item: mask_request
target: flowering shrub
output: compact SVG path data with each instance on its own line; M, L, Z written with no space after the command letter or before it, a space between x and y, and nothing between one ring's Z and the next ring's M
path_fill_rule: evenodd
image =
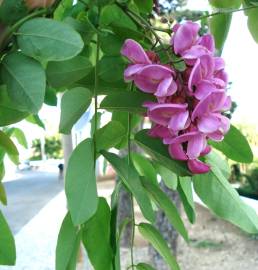
M253 155L247 140L229 121L223 113L230 108L231 102L226 93L227 81L223 59L214 55L222 51L229 27L232 12L237 11L241 4L239 0L224 1L220 0L210 1L212 6L220 9L222 13L208 14L196 20L209 23L211 34L199 35L200 25L190 21L161 28L154 27L150 20L153 8L158 9L158 1L92 0L75 1L69 0L0 0L0 127L0 202L6 206L7 200L4 185L1 181L4 176L4 155L8 155L15 164L19 164L19 154L13 138L26 147L26 141L22 130L15 128L14 124L24 119L40 126L45 127L37 114L44 103L53 106L57 104L57 93L62 92L59 132L65 134L70 134L74 125L94 102L94 116L91 122L91 131L89 137L83 139L75 148L66 164L65 189L68 210L60 229L56 250L56 270L75 269L80 247L82 242L94 270L120 270L120 242L122 231L127 223L131 223L132 237L130 242L131 250L131 259L127 269L154 269L145 263L135 263L133 250L135 228L158 251L172 270L180 270L179 266L162 235L155 226L155 212L157 208L163 211L169 221L187 242L188 234L179 211L159 185L160 175L167 187L177 190L190 223L195 221L193 190L212 212L249 233L258 233L258 215L242 201L227 180L230 173L226 161L210 149L215 147L229 159L244 163L252 163ZM97 188L96 163L100 156L110 163L119 176L109 204L105 198L99 197ZM14 265L16 260L15 239L0 209L0 265ZM251 1L244 1L249 30L257 42L257 6ZM120 190L122 186L129 196L132 212L129 219L119 220L118 209L121 209ZM143 116L148 116L152 123L152 129L135 131ZM136 223L134 216L134 205L136 201L146 222ZM99 110L111 112L112 117L106 125L100 126L102 114ZM171 39L168 45L160 36L159 31L169 35ZM143 150L139 153L134 153L132 141ZM112 152L113 148L128 154L124 157ZM99 102L99 95L106 96Z
M200 37L198 34L200 28L198 24L189 21L182 24L176 24L173 28L173 34L171 38L171 48L172 52L182 57L182 61L186 62L186 68L183 72L176 70L173 66L173 62L169 64L165 64L161 63L157 54L152 51L145 52L140 44L130 39L126 40L122 49L121 53L130 60L131 64L127 68L124 73L124 77L126 81L133 81L138 88L143 92L152 93L156 98L158 102L145 102L144 105L147 109L147 114L153 125L149 133L150 136L162 138L164 144L168 145L169 153L173 159L187 161L188 167L193 174L207 173L210 169L209 165L199 160L199 157L205 156L210 152L211 148L207 143L208 138L214 141L222 141L224 136L228 132L230 125L229 120L222 112L229 110L231 106L231 98L226 94L227 80L227 75L224 69L225 64L223 59L219 57L215 57L215 45L212 35L206 34Z

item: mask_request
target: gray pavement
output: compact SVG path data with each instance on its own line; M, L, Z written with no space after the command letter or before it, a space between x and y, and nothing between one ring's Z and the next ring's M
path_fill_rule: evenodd
M5 207L0 204L0 208L7 220L10 227L14 234L17 234L23 226L27 224L44 206L63 189L63 181L58 180L58 172L25 171L20 174L22 174L20 178L16 180L12 181L4 182L8 200L8 205Z

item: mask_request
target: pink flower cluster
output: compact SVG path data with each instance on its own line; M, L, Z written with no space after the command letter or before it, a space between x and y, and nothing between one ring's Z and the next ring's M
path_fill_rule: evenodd
M209 153L211 149L207 142L208 139L215 141L222 141L230 126L229 119L221 113L231 108L231 99L226 93L227 79L227 75L224 70L225 63L222 58L214 56L215 52L214 40L211 34L199 35L200 28L198 24L189 21L182 24L176 24L173 29L173 34L171 40L171 49L174 54L181 57L186 64L186 68L182 73L173 68L173 63L167 64L162 64L157 56L154 52L144 51L140 44L130 39L126 40L121 50L121 54L129 59L130 63L124 73L125 81L132 81L141 91L155 95L158 101L154 102L145 102L143 106L147 107L147 114L153 125L149 133L150 136L162 138L164 144L168 144L169 154L173 159L186 161L190 171L195 174L205 173L210 170L210 166L198 159Z

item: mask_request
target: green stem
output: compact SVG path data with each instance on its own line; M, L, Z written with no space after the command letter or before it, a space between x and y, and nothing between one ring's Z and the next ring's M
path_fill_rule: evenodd
M131 261L132 269L134 269L134 253L133 255L134 250L134 246L135 230L135 222L134 205L133 196L131 192L130 200L131 198L131 202L132 218L132 223L131 227L132 225L131 240L130 249L131 257Z
M139 15L133 11L127 8L128 7L121 6L121 5L117 3L120 8L122 8L127 15L132 18L133 16L134 20L134 21L138 22L139 25L144 28L148 29L154 36L162 48L166 53L170 62L173 62L173 58L172 60L171 57L164 44L159 36L156 32L157 28L153 28L149 23L148 21L147 21Z
M127 270L132 269L137 266L135 265L131 265L127 267Z
M94 134L93 132L94 140L93 138L94 146L94 160L96 160L97 153L96 148L96 139L95 135L97 128L98 121L97 117L98 107L98 101L97 97L98 97L97 93L98 85L98 69L99 55L100 47L99 36L97 33L96 47L96 51L95 68L95 74L94 91L94 113L95 111L94 120ZM96 166L96 163L95 164Z
M131 238L130 249L131 261L132 269L134 269L134 253L133 255L134 250L134 246L135 230L135 223L134 204L133 197L132 193L130 193L131 211ZM131 125L131 121L132 117L131 113L128 113L128 131L127 135L128 143L128 178L130 174L131 160L131 129L132 129ZM130 91L133 91L133 86L134 88L133 82L130 87Z
M5 48L7 42L11 36L22 24L31 19L38 16L42 15L46 14L44 15L52 14L61 2L61 0L57 0L53 6L47 9L48 8L39 9L33 12L21 19L12 26L9 28L7 28L5 32L1 38L0 43L0 50L1 52L3 48Z
M41 9L34 12L23 18L16 23L11 27L7 29L3 35L0 46L0 49L4 48L7 40L8 40L13 33L14 32L24 23L28 20L29 20L35 17L45 14L46 14L50 11L47 9Z
M215 12L207 15L201 16L195 19L193 19L193 21L197 21L207 18L215 16L222 14L230 14L238 12L247 10L252 9L258 8L258 6L248 6L248 7L237 9L230 9L226 10L226 9L221 11Z

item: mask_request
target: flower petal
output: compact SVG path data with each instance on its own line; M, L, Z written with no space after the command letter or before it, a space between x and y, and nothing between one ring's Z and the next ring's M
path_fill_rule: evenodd
M196 86L196 90L194 94L195 97L200 100L204 98L212 92L216 91L216 87L213 84L213 83L207 80L203 80Z
M187 150L187 155L189 158L190 159L194 159L199 157L201 152L203 151L206 145L206 141L204 136L200 134L199 134L195 136L194 136L188 141Z
M188 158L185 153L181 144L170 144L168 149L169 151L170 156L175 159L178 160L187 160Z
M194 160L188 160L187 164L190 171L194 174L202 174L206 173L210 171L210 167L209 165L202 162L196 159Z
M197 23L194 23L189 21L174 28L175 32L173 37L172 39L172 43L174 46L174 50L176 54L179 54L188 49L193 45L197 38L200 27Z
M155 91L155 95L159 97L163 97L168 95L168 90L173 80L172 76L169 77L164 79L159 83L156 93Z
M124 77L126 81L130 81L133 80L135 74L141 70L145 65L141 64L132 64L134 65L129 65L124 72Z
M121 54L128 58L132 63L139 64L151 64L151 62L141 45L135 41L131 39L127 39L124 44L121 50Z
M183 129L187 128L186 124L187 124L189 116L189 111L185 111L177 113L172 116L171 117L169 121L168 126L169 128L175 131L183 130Z
M199 45L200 45L206 48L212 53L216 52L215 51L215 42L213 36L210 34L206 34L202 36L199 40Z
M195 108L192 114L192 120L194 121L196 117L202 116L208 113L217 112L221 111L225 103L225 101L227 97L224 91L215 91L211 93L199 102Z
M213 114L211 114L207 116L203 116L199 118L198 123L198 127L199 131L200 131L204 133L212 133L219 129L221 124L221 122L219 118L215 115Z

